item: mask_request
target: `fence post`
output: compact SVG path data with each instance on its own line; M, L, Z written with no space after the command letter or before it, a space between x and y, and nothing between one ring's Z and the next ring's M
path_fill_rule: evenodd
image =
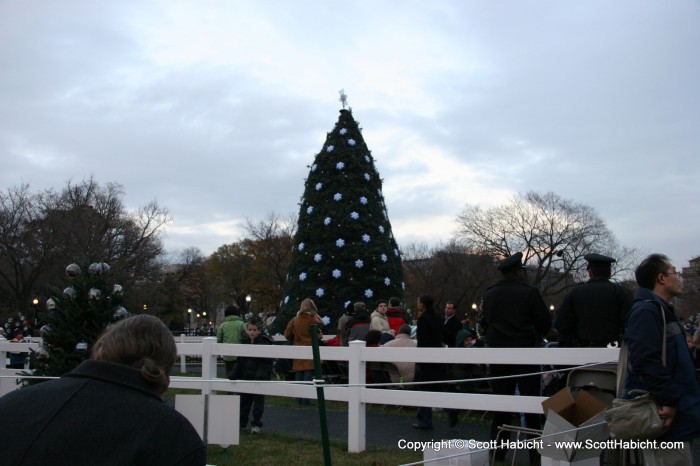
M361 392L365 390L366 376L365 368L366 364L361 358L362 354L362 348L366 347L364 341L357 340L349 343L348 378L349 376L348 399L348 451L352 453L358 453L365 450L366 442L366 404L361 401Z
M214 346L216 343L216 337L205 337L202 341L202 380L211 380L217 378L217 356L214 352ZM211 392L211 382L205 382L202 386L202 394L209 395Z
M186 354L183 352L180 356L180 373L185 375L186 371ZM183 344L186 342L185 338L185 334L180 334L180 343Z

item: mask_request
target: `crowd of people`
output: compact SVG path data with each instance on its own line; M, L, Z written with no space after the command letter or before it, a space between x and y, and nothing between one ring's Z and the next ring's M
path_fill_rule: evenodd
M666 256L652 254L638 266L635 276L639 289L634 297L623 287L610 281L613 258L598 254L587 254L589 280L572 288L553 319L537 289L523 282L523 253L516 253L497 264L502 278L486 290L481 302L478 327L470 319L459 320L456 302L447 301L441 314L433 297L427 293L418 297L413 314L403 309L398 298L376 300L371 312L363 301L351 302L337 324L336 337L323 343L347 346L353 341L364 341L367 347L452 348L521 348L551 346L589 348L624 343L630 354L624 396L631 397L636 389L645 391L655 399L667 430L659 440L684 442L681 449L643 451L648 464L684 464L690 457L690 441L700 436L700 365L700 334L689 335L688 328L676 315L670 300L681 292L679 274ZM159 395L168 387L168 375L175 358L174 340L163 324L153 317L142 315L127 318L110 327L93 347L93 357L62 379L15 392L0 399L0 409L16 410L23 406L45 403L48 411L58 413L56 419L45 419L48 433L69 445L57 423L92 422L85 419L64 419L60 413L90 405L115 415L119 426L123 416L108 411L115 407L102 405L92 394L113 392L138 409L134 423L146 412L166 423L187 441L174 446L170 455L200 460L203 448L188 424L172 410L167 413L147 396ZM398 362L368 364L367 379L368 384L422 383L415 389L427 391L455 390L459 385L450 382L465 374L462 364ZM542 368L535 363L531 365L491 364L488 371L492 393L505 395L541 396L548 381L539 374ZM237 306L229 306L216 333L218 343L265 345L274 344L265 331L266 323L254 315L244 320ZM304 298L296 315L288 322L283 336L294 346L310 346L315 337L323 342L323 323L313 300ZM271 380L274 361L270 358L223 356L226 373L231 380ZM261 432L265 395L241 394L240 427L255 433ZM31 438L29 431L15 428L0 434L26 447L13 452L18 462L34 459L36 443L49 440ZM290 370L296 381L312 381L314 364L310 359L293 359ZM498 427L512 422L512 413L494 411L490 439L504 438ZM419 407L413 428L428 430L433 428L432 407ZM542 428L542 415L526 413L522 426L536 431ZM451 427L458 422L458 410L445 409ZM494 459L502 462L507 452L501 448L493 450ZM138 442L133 447L146 457L153 454ZM529 451L533 464L539 460L536 450ZM114 373L127 382L117 384ZM309 405L309 399L298 399L301 405ZM12 338L21 342L21 330ZM118 458L135 452L119 452Z
M679 275L666 257L658 254L649 256L637 267L636 278L639 289L634 297L623 287L610 280L614 258L594 253L585 255L589 280L570 289L555 317L551 315L537 289L525 283L522 272L525 268L522 253L516 253L500 262L497 267L503 277L487 289L481 302L479 326L475 328L471 321L456 319L456 303L449 301L441 316L431 295L421 295L417 300L414 316L401 309L399 299L378 300L371 314L364 302L351 303L337 325L337 335L333 343L345 346L351 341L363 340L368 347L391 347L398 346L428 348L450 347L469 348L474 347L519 348L552 346L586 348L617 346L624 341L629 349L629 367L623 396L632 397L635 390L643 389L658 401L660 414L668 429L659 440L684 442L684 447L674 450L644 450L645 460L650 464L664 464L670 458L680 459L679 465L690 458L690 440L700 436L700 376L696 379L700 338L697 332L691 337L686 326L676 315L669 301L680 293ZM541 374L543 368L535 363L531 365L492 364L488 369L492 393L506 395L540 396L553 380L555 390L565 383L557 373ZM455 385L444 382L458 378L460 365L433 363L398 363L392 363L399 380L423 382L418 389L432 391L454 390ZM495 411L492 418L491 439L506 439L508 432L499 432L499 426L512 423L513 413ZM433 429L432 407L418 408L414 429ZM367 383L395 382L379 367L368 364ZM523 416L523 426L537 431L542 428L543 416L529 413ZM453 426L457 421L457 411L447 409L448 421ZM667 360L662 362L661 336L666 336ZM507 453L506 449L495 449L494 460L502 461ZM529 452L533 464L539 461L538 451ZM294 345L310 343L299 341L292 335ZM318 322L316 311L313 319Z

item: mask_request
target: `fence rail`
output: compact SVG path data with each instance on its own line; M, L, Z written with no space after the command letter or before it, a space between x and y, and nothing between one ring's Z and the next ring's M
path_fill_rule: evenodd
M618 348L517 348L403 348L365 347L363 341L351 342L349 347L321 346L320 351L321 359L327 361L346 361L348 366L348 384L326 384L324 391L326 400L348 402L348 452L362 452L366 446L366 404L412 406L427 406L468 410L542 413L541 403L546 398L536 397L467 393L440 393L390 388L367 388L365 372L367 362L410 362L462 364L537 364L569 367L618 361ZM197 390L206 395L215 392L253 393L285 397L316 399L315 385L281 381L231 381L217 376L217 361L220 356L249 356L280 359L312 359L312 347L281 345L260 346L216 343L215 337L182 337L177 345L182 373L187 355L201 358L201 377L172 376L170 387ZM39 343L16 343L0 342L0 361L4 361L8 352L27 352L38 347ZM2 368L0 382L0 396L17 386L14 378L6 378L21 371Z

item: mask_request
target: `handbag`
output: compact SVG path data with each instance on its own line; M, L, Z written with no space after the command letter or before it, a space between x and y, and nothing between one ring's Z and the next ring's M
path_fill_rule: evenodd
M618 363L617 380L617 398L613 399L612 406L605 413L605 417L611 438L618 440L647 440L657 438L665 432L664 423L658 412L658 405L648 392L641 390L631 390L630 394L635 398L626 399L620 397L627 371L627 363L629 350L627 344L623 342ZM660 309L664 323L662 335L662 364L666 366L666 346L665 331L666 323L664 311Z
M612 407L605 412L605 417L611 437L616 440L644 440L653 439L664 433L663 421L658 414L658 406L648 393L644 392L634 398L628 399L617 398L613 400Z

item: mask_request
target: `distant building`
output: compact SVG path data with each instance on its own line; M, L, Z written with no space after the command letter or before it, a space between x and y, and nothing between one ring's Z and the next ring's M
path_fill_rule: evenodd
M683 317L684 321L693 320L697 320L697 317L700 312L700 256L689 260L689 266L682 269L682 284L683 294L677 299L676 310L678 315Z

